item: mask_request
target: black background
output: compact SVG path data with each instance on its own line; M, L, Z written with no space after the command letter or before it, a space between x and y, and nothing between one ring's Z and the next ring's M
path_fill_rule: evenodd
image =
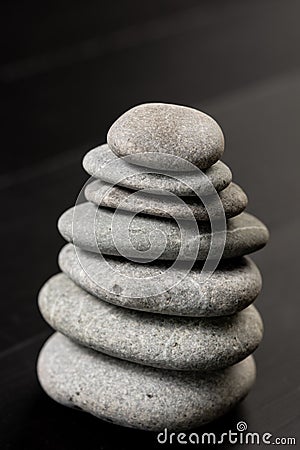
M300 3L296 0L208 1L176 0L144 2L115 0L110 2L93 1L33 2L3 1L0 6L1 58L0 76L1 90L1 225L2 256L1 261L0 364L1 449L98 449L157 448L155 434L134 431L107 424L86 414L64 408L56 404L43 393L36 379L35 364L39 349L51 331L39 316L36 303L37 293L43 282L58 270L56 258L63 241L56 230L56 220L63 210L72 205L87 176L81 167L81 159L90 148L104 142L108 127L126 109L147 101L163 101L194 106L212 115L222 125L226 138L226 151L223 159L233 170L234 178L249 194L249 210L265 222L271 230L271 239L267 247L254 257L264 276L264 289L256 303L265 321L265 337L256 355L258 370L257 382L246 401L223 419L205 428L216 432L234 430L239 420L246 420L249 431L272 433L274 437L296 436L300 425L299 294L300 290L298 256L300 220L299 210L300 114Z

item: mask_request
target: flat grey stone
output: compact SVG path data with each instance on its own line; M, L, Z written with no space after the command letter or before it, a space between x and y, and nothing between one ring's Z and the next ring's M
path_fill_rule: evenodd
M157 369L116 359L80 346L56 332L46 343L40 353L37 367L39 381L48 395L58 402L67 406L81 409L107 421L124 426L153 431L162 431L165 427L171 430L185 430L196 427L213 420L224 414L246 396L255 381L255 364L252 356L235 365L220 371L205 375L198 372L185 372Z
M98 205L115 209L118 208L134 212L141 212L146 214L164 217L172 217L176 218L189 219L191 214L199 221L209 221L209 216L205 206L198 197L186 198L184 201L175 196L163 195L158 196L142 192L133 192L126 188L118 186L113 186L100 180L96 180L85 187L85 195L86 199ZM218 194L223 206L225 215L228 218L233 217L239 214L246 208L248 201L246 194L238 185L232 183ZM211 207L215 205L215 213L211 208L211 213L218 216L219 206L213 199L210 203Z
M129 258L137 258L137 254L141 259L146 259L152 256L156 259L175 260L181 250L180 258L184 260L194 260L195 248L199 247L197 259L202 260L206 258L210 247L211 236L209 224L198 222L199 234L196 235L190 232L191 228L190 221L185 221L181 226L181 231L186 231L187 239L182 244L180 230L175 221L168 219L163 219L152 216L136 215L132 220L132 213L120 210L116 215L111 209L98 207L88 202L67 210L60 218L58 222L59 231L66 240L81 248L98 253L117 256L122 254ZM243 213L228 220L225 248L223 254L223 258L231 258L245 255L256 251L264 246L268 239L268 230L258 219L248 213ZM130 220L129 235L130 239L126 239L127 226L126 221ZM116 222L113 228L113 221L114 217ZM118 249L116 245L116 239L118 239Z
M126 162L126 157L118 158L110 149L106 143L89 151L85 156L83 160L83 167L93 177L98 178L111 184L117 184L135 190L148 190L156 194L160 194L166 191L179 196L195 196L195 190L204 195L208 194L212 188L207 184L205 177L198 171L178 174L174 172L164 173L160 173L152 169L142 167ZM223 162L218 161L202 173L208 178L217 191L220 191L229 185L232 180L232 174L229 168Z
M119 156L130 156L130 161L136 164L158 168L162 167L169 170L191 170L189 165L185 164L184 159L202 169L206 169L220 159L224 150L224 139L222 131L216 121L204 113L190 107L161 103L149 103L137 106L126 112L116 120L108 131L107 142L112 151Z
M103 301L91 295L79 287L64 274L58 274L50 279L42 288L39 295L39 308L44 318L53 328L83 345L115 357L137 363L166 369L212 371L230 366L249 356L257 347L262 339L263 325L259 314L253 305L234 315L215 318L199 318L168 316L137 311L119 307Z
M254 301L261 289L262 283L260 272L254 262L248 257L231 260L222 261L216 270L207 280L203 279L202 271L203 265L200 261L186 274L184 269L176 268L172 270L163 262L145 265L114 257L101 258L95 253L85 251L75 247L71 244L67 244L61 251L59 255L59 265L62 271L78 285L93 295L110 303L120 306L148 312L185 316L221 316L233 314L245 308Z

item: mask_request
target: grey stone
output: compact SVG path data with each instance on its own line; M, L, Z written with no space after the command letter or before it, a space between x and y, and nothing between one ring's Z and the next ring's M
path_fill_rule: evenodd
M166 172L162 173L132 164L126 163L126 157L120 158L115 155L109 148L106 143L89 151L85 156L83 160L83 167L93 177L98 178L111 184L117 184L135 190L147 190L153 193L158 194L167 191L179 196L195 196L195 190L204 195L208 194L212 188L207 184L206 178L198 171L185 173ZM217 191L221 191L229 185L232 180L232 174L229 168L223 162L218 161L202 173L208 178Z
M46 343L40 353L37 367L39 381L48 395L58 402L67 406L81 409L107 421L124 426L153 431L162 431L165 427L171 430L185 430L199 426L217 418L228 411L247 395L255 380L255 364L252 356L235 365L220 371L205 375L198 372L185 372L157 369L116 359L80 346L56 332Z
M145 265L114 257L101 258L95 253L85 251L68 244L61 251L59 257L59 263L61 270L78 285L93 295L110 303L120 306L148 312L185 316L221 316L233 314L245 308L254 301L261 289L262 283L260 272L252 260L248 257L231 260L223 260L215 271L207 280L203 279L202 269L203 265L200 261L186 274L184 269L176 268L171 271L169 266L163 262Z
M263 325L259 314L253 305L234 315L215 318L198 318L170 316L142 312L116 306L103 301L91 295L79 287L64 274L58 274L50 279L43 287L39 295L39 308L45 320L55 329L66 335L82 345L115 357L137 363L167 369L211 371L227 367L236 363L245 358L255 350L262 339Z
M224 137L221 129L214 119L202 112L189 107L162 103L150 103L137 106L126 112L116 120L109 130L107 137L107 142L112 151L119 156L130 156L130 161L136 164L158 168L162 167L169 170L190 170L190 166L182 160L186 160L201 169L205 169L211 166L222 156L224 149Z
M175 196L165 195L157 196L142 192L133 192L126 188L118 186L113 186L100 180L96 180L85 187L85 195L86 199L98 205L115 209L118 208L134 212L141 212L146 214L164 217L172 217L176 218L189 219L192 213L196 220L201 221L209 221L209 216L207 210L198 197L186 198L184 201ZM238 185L232 183L218 194L223 206L225 215L228 218L233 217L239 214L246 208L248 200L246 194ZM210 199L211 212L214 216L218 214L218 207L220 206Z
M121 211L115 214L112 210L105 208L99 208L88 202L76 206L66 211L60 218L58 222L59 231L66 240L73 243L77 246L86 250L109 255L118 255L122 254L129 258L137 258L137 254L142 259L146 259L153 255L155 259L175 260L181 250L180 258L184 260L194 260L195 249L200 243L197 257L200 261L206 258L210 247L211 236L209 224L198 222L199 235L192 234L190 221L184 221L180 224L182 232L186 231L187 239L182 243L180 230L175 221L168 219L163 219L152 216L135 215L132 220L132 213ZM268 230L258 219L251 215L243 212L239 215L227 220L227 227L226 242L223 254L223 258L232 258L248 254L262 248L268 240ZM127 226L123 225L130 219L129 235L130 239L126 239ZM112 222L114 217L116 222L114 227ZM118 249L116 245L116 239L118 239Z

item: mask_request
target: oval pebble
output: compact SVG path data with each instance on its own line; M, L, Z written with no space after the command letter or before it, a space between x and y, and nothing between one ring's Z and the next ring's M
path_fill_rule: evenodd
M132 262L122 258L111 257L101 258L95 253L85 251L75 247L71 244L67 244L61 251L59 255L59 265L62 271L78 285L93 295L118 306L156 313L186 316L221 316L233 314L245 308L254 301L261 289L262 281L260 273L254 262L248 257L231 260L222 261L212 275L204 282L202 272L203 263L198 262L187 275L184 269L176 268L172 270L163 261L148 265Z
M86 250L109 255L120 255L120 251L128 258L136 258L138 254L142 260L146 253L148 258L153 255L156 259L175 260L181 248L181 260L194 260L195 246L199 243L199 247L197 259L203 260L207 257L210 246L211 236L209 224L198 222L199 233L195 236L191 234L189 221L182 221L181 230L187 231L188 241L184 242L182 247L180 230L175 221L168 219L163 219L152 216L135 215L132 220L132 213L124 211L118 211L115 215L117 220L112 232L114 212L107 208L99 208L91 203L86 202L69 209L61 216L58 222L59 231L66 240L73 243L77 246ZM230 258L242 256L256 251L265 245L269 236L267 228L255 217L244 212L239 215L228 220L225 246L222 258ZM127 230L124 224L129 218L130 222L130 239L125 239ZM159 233L160 239L162 235L166 240L166 245L159 239L150 240L152 235ZM116 245L116 238L120 239L118 249Z
M247 395L255 380L255 364L252 356L239 363L226 369L206 375L196 372L185 372L157 369L120 360L80 346L57 332L45 344L39 355L37 367L39 381L48 395L61 404L86 411L102 419L120 425L146 430L161 431L165 428L172 430L185 430L200 426L217 418L228 411Z
M113 186L100 180L96 180L85 187L85 196L87 200L98 205L115 209L118 208L134 212L141 212L145 214L163 217L170 217L188 219L193 215L197 221L209 221L209 216L206 208L199 198L191 198L183 200L175 196L154 196L150 194L142 192L133 192L126 188L118 186ZM219 198L223 206L225 215L228 218L233 217L239 214L246 208L248 201L246 194L238 185L231 183L229 186L219 193ZM213 199L208 201L210 201L210 211L212 216L218 215L220 206Z
M227 367L236 363L250 355L257 347L262 339L263 325L259 314L253 305L234 315L215 318L198 318L170 316L142 312L119 307L103 301L91 295L79 287L64 274L60 273L48 280L40 291L39 298L39 308L44 318L53 328L81 344L114 357L141 364L167 369L212 371Z
M92 176L100 179L111 184L115 184L126 187L133 190L147 190L152 193L159 194L169 192L179 196L196 196L195 190L202 195L210 194L211 188L207 183L206 179L199 171L177 174L173 172L166 172L162 173L135 165L126 162L126 157L118 158L110 149L106 143L89 151L85 156L83 160L83 168ZM217 191L221 191L229 185L232 180L232 174L228 166L222 162L218 161L202 173L204 174Z
M221 129L215 120L206 114L196 109L184 106L162 103L149 103L136 106L126 112L116 120L110 128L107 135L107 142L110 148L117 156L130 156L130 162L148 167L161 168L169 170L191 170L191 164L201 169L206 169L220 159L224 150L224 137Z

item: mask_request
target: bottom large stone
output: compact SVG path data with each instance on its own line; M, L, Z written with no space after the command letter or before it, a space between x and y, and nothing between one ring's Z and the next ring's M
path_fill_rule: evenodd
M111 357L80 346L56 332L47 342L41 351L38 361L38 375L41 385L51 398L65 405L81 409L103 419L120 425L148 430L159 431L166 427L171 430L184 430L199 426L215 419L225 413L247 395L255 379L255 364L252 356L229 368L204 375L193 371L185 372L152 368Z

